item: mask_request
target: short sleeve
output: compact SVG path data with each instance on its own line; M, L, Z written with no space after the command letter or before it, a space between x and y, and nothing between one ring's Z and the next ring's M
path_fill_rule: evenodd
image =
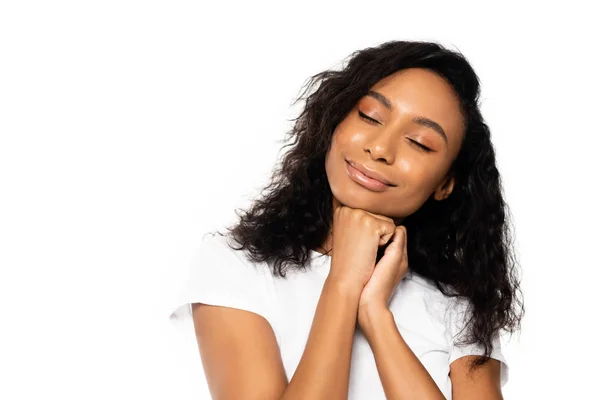
M170 307L169 320L177 326L179 321L192 319L191 303L200 303L228 307L250 311L262 316L272 325L274 320L273 306L270 295L273 291L270 270L263 265L253 263L247 259L242 251L230 248L225 237L205 235L202 239L195 251L183 283L174 304Z
M461 357L469 355L484 355L484 346L477 343L473 344L460 344L461 340L466 337L467 331L465 328L467 312L469 303L467 299L457 297L452 299L451 305L449 310L448 327L450 348L449 355L449 364ZM501 361L501 386L504 386L508 380L509 374L509 369L507 361L503 355L501 343L499 335L496 335L492 341L492 350L490 357Z

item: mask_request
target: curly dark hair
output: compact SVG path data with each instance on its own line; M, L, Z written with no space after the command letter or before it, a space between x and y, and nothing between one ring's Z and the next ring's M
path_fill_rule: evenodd
M477 357L471 365L471 369L485 363L491 353L493 337L502 329L511 333L519 329L524 310L512 246L512 237L508 217L509 211L505 202L489 129L482 117L479 107L480 86L478 77L462 53L449 50L436 43L419 41L390 41L351 53L347 64L340 70L327 70L312 76L303 93L292 104L306 99L305 107L286 136L292 149L285 153L280 166L274 169L270 182L248 210L238 214L239 222L226 229L241 247L235 250L247 249L251 259L256 262L267 262L273 265L273 274L285 277L286 268L305 269L310 250L322 246L332 226L333 217L332 192L325 172L325 156L330 147L334 129L375 83L396 71L409 68L423 68L435 72L447 81L457 93L465 122L465 132L459 153L449 171L455 178L454 190L445 201L435 201L432 196L414 213L404 218L402 223L407 229L407 247L410 269L432 281L445 296L469 298L469 313L465 317L469 333L463 343L480 343L485 349L485 355ZM378 252L378 260L385 250L383 245ZM319 82L317 90L304 97Z

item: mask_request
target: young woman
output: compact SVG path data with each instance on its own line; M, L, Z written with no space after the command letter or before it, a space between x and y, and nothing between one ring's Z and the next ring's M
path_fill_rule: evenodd
M312 77L307 89L319 86L305 98L306 104L289 135L293 140L264 195L224 234L203 237L178 303L170 318L191 318L208 384L213 399L502 399L501 387L508 380L508 367L501 351L499 331L515 332L519 327L524 311L511 242L508 218L489 130L479 111L479 79L463 55L431 42L392 41L353 53L343 69L322 72Z

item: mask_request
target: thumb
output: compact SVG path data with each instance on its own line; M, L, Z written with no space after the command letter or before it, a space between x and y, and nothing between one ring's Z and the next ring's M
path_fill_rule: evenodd
M393 236L391 241L385 250L384 255L394 253L401 254L404 252L404 248L406 239L406 228L401 225L395 228Z
M383 264L391 262L394 263L400 258L401 258L405 250L406 230L405 226L397 226L394 230L393 234L390 240L385 247L381 247L378 252L376 263L377 266L381 260Z

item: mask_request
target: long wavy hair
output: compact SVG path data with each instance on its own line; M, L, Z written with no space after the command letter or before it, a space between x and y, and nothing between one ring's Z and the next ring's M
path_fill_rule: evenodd
M230 234L254 262L267 262L273 266L273 274L284 277L288 268L305 269L311 250L323 245L332 226L333 216L332 192L325 172L325 156L330 147L335 128L375 83L396 71L409 68L425 68L445 78L459 96L466 131L459 153L449 171L456 178L451 196L440 202L431 197L414 213L404 218L402 223L407 229L407 249L410 269L434 282L445 296L461 296L469 299L469 313L465 315L467 332L463 343L478 343L485 348L485 355L476 357L470 369L486 363L491 353L493 337L502 329L511 333L519 329L524 310L512 246L511 228L489 129L482 117L479 107L480 86L478 77L464 56L459 52L446 49L437 43L418 41L390 41L379 45L352 52L340 70L326 70L310 77L304 91L292 104L305 99L305 107L286 136L289 148L274 171L269 183L247 211L235 212L240 221L226 229ZM378 252L378 260L386 249L383 245Z

